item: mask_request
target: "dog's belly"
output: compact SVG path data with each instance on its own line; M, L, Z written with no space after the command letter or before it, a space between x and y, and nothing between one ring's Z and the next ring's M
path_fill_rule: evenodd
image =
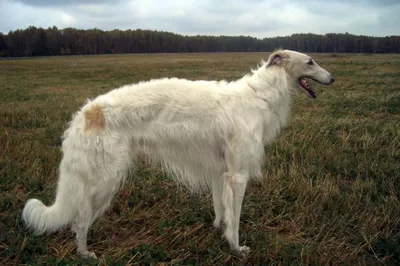
M162 142L140 141L141 142L137 149L137 153L142 153L150 160L153 165L161 166L162 169L168 173L179 182L192 188L210 186L212 178L218 178L225 170L225 163L223 155L221 152L221 147L207 143L193 142L191 143L183 141L168 142L160 143Z

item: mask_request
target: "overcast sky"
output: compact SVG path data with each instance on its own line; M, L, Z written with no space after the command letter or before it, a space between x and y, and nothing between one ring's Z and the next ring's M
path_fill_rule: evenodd
M252 0L83 0L0 0L0 32L7 33L11 30L23 29L31 25L46 28L53 25L59 28L72 27L82 29L98 28L103 30L122 29L146 29L172 32L187 35L241 35L252 36L260 38L290 35L294 33L315 33L319 34L348 32L354 34L377 36L400 35L400 0Z

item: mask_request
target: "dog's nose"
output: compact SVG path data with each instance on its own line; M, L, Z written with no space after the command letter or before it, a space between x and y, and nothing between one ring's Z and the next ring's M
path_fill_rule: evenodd
M331 77L331 83L335 82L335 81L334 77Z

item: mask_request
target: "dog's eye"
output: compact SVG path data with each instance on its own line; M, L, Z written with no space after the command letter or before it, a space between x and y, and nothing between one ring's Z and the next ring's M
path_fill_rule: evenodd
M309 65L313 65L313 62L311 58L307 63Z

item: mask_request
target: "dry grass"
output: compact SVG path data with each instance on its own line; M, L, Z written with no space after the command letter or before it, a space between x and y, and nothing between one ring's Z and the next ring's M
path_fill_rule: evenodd
M34 236L22 226L20 215L26 199L35 196L49 204L53 201L60 155L60 137L70 117L85 100L124 84L157 77L174 76L195 79L236 79L247 73L262 58L266 59L268 55L259 53L175 54L65 57L0 61L0 260L3 264L61 264L78 265L82 263L116 265L135 264L168 264L325 265L398 265L400 261L400 191L400 55L359 56L355 55L314 55L319 63L333 73L337 80L333 87L315 86L321 94L315 102L302 95L298 96L294 106L292 123L269 148L265 166L265 182L250 184L245 198L241 226L241 241L252 247L254 251L243 260L230 255L227 243L220 238L221 232L212 228L213 214L210 195L206 193L196 196L179 187L162 172L143 165L130 179L114 200L112 207L92 228L89 237L89 247L99 255L100 261L83 261L76 257L73 234L65 229L48 236ZM76 70L68 67L73 61L78 63Z

